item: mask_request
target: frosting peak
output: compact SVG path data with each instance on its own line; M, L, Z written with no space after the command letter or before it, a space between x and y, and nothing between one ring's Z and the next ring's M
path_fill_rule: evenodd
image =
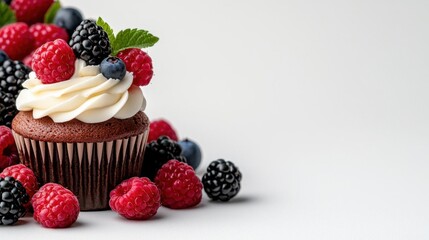
M75 72L71 79L56 83L48 84L44 84L39 80L34 72L29 73L29 79L22 84L24 88L20 93L16 101L16 106L19 111L33 111L33 118L38 119L48 116L55 122L64 122L76 119L86 123L96 123L106 121L111 118L125 119L133 116L139 111L144 109L146 105L145 99L141 90L138 86L132 85L133 81L133 76L128 71L122 80L112 79L107 79L99 72L99 66L87 66L83 60L76 60L75 65Z

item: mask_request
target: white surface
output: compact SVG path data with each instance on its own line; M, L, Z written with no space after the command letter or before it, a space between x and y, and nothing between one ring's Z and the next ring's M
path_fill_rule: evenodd
M182 137L188 136L200 142L204 152L204 167L212 160L222 157L236 162L243 174L242 190L236 200L226 204L216 204L205 199L197 209L177 211L162 208L155 219L141 222L125 221L110 211L82 213L73 228L60 230L43 229L28 217L16 227L0 229L2 236L21 238L48 239L339 239L429 239L429 233L429 136L429 94L429 52L429 1L273 1L233 1L227 0L205 1L131 1L78 1L64 0L65 5L79 6L89 17L102 16L117 30L127 27L144 27L160 37L160 42L148 51L154 60L156 74L151 85L145 89L148 105L147 113L152 118L164 117L172 121Z

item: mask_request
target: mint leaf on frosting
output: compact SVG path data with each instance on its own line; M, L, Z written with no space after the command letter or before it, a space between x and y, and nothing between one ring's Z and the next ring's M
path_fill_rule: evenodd
M96 24L102 28L107 33L112 50L112 55L115 56L121 51L130 48L145 48L153 46L157 41L158 43L159 38L153 35L146 30L138 29L127 29L119 31L116 37L113 30L108 23L104 21L100 16L97 20Z
M109 25L108 23L104 21L100 16L97 20L96 24L101 27L102 27L105 32L107 33L109 40L111 47L115 41L115 36L113 30Z
M55 16L57 12L61 7L61 5L59 1L55 1L55 2L51 4L51 5L47 11L44 16L44 23L53 23Z
M1 27L10 23L16 22L16 18L14 13L11 9L4 1L0 1L0 27Z
M112 50L112 54L115 55L119 52L125 49L132 48L145 48L153 46L159 39L159 38L151 34L147 31L146 30L134 29L127 29L121 31L117 34L116 38L112 45L112 43L111 42Z

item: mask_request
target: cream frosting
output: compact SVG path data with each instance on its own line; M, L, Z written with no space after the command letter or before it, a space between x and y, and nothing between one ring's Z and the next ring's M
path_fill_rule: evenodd
M139 111L143 111L146 105L146 101L139 86L132 85L133 79L132 73L127 72L125 76L122 80L114 79L107 79L100 73L99 66L86 66L85 61L77 59L75 65L75 74L68 80L50 84L44 84L39 80L34 72L29 73L29 79L22 84L24 88L20 93L16 101L16 106L19 111L33 111L33 117L37 119L48 116L55 122L59 123L77 119L86 123L96 123L105 121L111 118L125 119L133 116Z

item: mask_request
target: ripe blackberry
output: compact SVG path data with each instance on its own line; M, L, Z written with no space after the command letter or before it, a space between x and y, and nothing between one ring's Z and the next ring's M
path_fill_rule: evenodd
M85 61L89 65L97 65L101 63L104 58L108 57L111 52L111 48L109 40L107 34L100 26L96 25L96 21L87 19L89 20L83 20L76 28L71 37L69 44L72 48L76 56L77 57Z
M5 125L9 127L10 129L12 120L14 117L18 112L16 108L15 101L16 100L14 96L10 93L5 92L0 90L0 125Z
M179 144L166 136L160 136L156 141L152 141L146 146L143 166L142 171L142 176L147 177L153 181L159 169L166 163L171 159L175 159L181 162L187 163L186 158L180 155L182 150Z
M24 216L26 212L24 205L29 201L29 197L25 189L19 181L17 181L12 177L9 176L4 178L0 178L0 191L1 195L0 204L0 225L11 225L17 222L19 218Z
M203 176L202 181L204 186L204 190L210 198L214 200L227 201L234 197L239 192L240 188L240 182L242 178L241 172L238 169L232 162L223 160L224 159L219 159L210 163L207 169L207 171Z
M22 88L22 84L27 78L28 80L28 75L31 71L31 69L19 61L14 61L8 59L3 62L0 66L0 90L13 95L14 99L16 99L18 95Z

